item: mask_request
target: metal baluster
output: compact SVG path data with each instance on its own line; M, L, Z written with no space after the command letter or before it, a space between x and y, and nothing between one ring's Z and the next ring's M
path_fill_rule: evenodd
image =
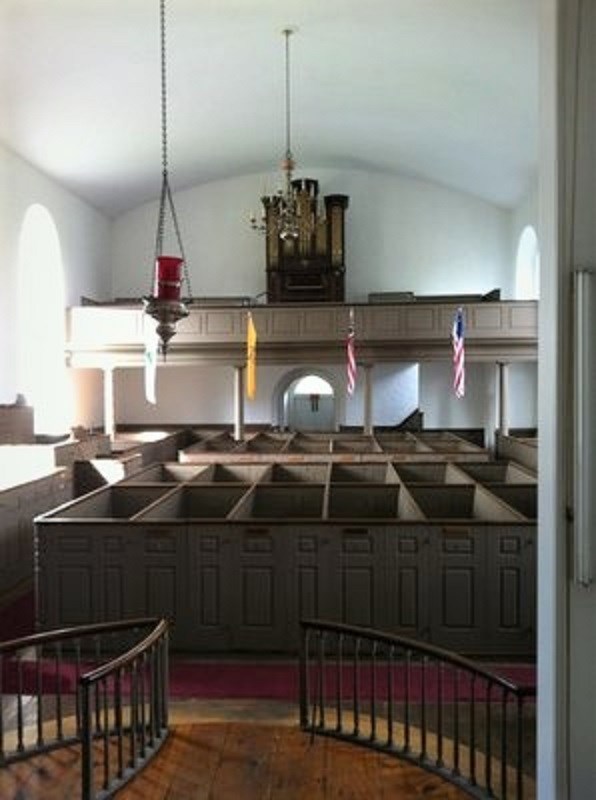
M459 700L459 669L455 667L454 672L454 736L454 760L453 773L456 777L460 774L459 763Z
M421 674L421 747L420 760L426 760L427 756L426 750L427 740L427 733L426 682L426 677L428 661L427 656L424 655L420 664Z
M97 683L94 685L95 689L95 729L97 735L101 733L100 704L99 687ZM99 665L101 661L101 649L100 636L96 635L94 638L95 646L95 653L96 665Z
M388 730L387 737L387 746L392 748L394 744L394 692L393 681L394 659L394 646L390 645L387 664L387 726Z
M103 788L107 791L110 781L109 756L109 745L110 747L109 732L110 728L109 723L108 694L108 682L109 678L106 677L101 680L101 685L103 697L103 776L104 774Z
M376 740L376 718L377 714L376 703L376 666L377 642L373 640L371 656L371 707L370 711L371 715L371 724L370 741L373 742Z
M359 736L360 732L359 727L360 711L359 700L360 702L359 691L359 660L360 638L356 637L354 644L353 669L353 709L354 719L353 736Z
M88 685L84 685L81 689L81 740L82 750L81 754L82 760L82 800L90 800L93 796L93 780L92 725L92 715L90 705L90 690Z
M523 699L521 694L517 694L516 700L517 722L517 753L516 786L517 800L522 800L523 796L523 709Z
M140 750L141 758L145 758L146 754L146 719L145 696L146 663L146 653L143 653L139 659L140 675L140 695L139 699L140 705Z
M81 674L81 641L77 638L74 645L75 649L75 681L76 679L75 705L76 732L80 737L81 725L80 690L79 682Z
M319 728L325 728L325 709L324 705L325 691L325 678L324 674L325 670L325 633L323 632L319 636L318 659L318 694L319 716Z
M314 742L316 723L317 699L316 694L317 690L317 686L313 684L312 696L309 696L309 703L311 703L311 711L310 734L310 740L311 746ZM315 631L315 635L318 639L320 636L320 631ZM311 672L310 665L309 664L308 673L310 677ZM318 645L315 650L318 652Z
M169 681L169 666L168 662L169 646L169 633L167 630L163 639L164 670L162 698L163 706L163 728L166 729L169 723L168 716Z
M41 664L43 655L43 649L41 645L35 646L36 661L36 700L37 706L36 711L37 733L37 747L40 748L44 746L43 729L43 703L42 699L43 695L42 676Z
M137 759L137 746L136 735L138 722L137 705L137 689L136 662L133 662L130 667L131 692L130 701L130 761L129 763L130 767L135 768Z
M58 740L62 740L63 736L62 700L61 670L62 664L62 650L60 642L55 642L55 666L56 688L55 699L56 715L57 737Z
M507 689L501 689L501 746L500 751L501 772L500 776L501 786L501 800L507 800L507 715L508 693Z
M0 762L4 762L5 758L4 741L4 705L3 701L4 695L3 679L4 663L4 657L0 654Z
M444 766L443 757L443 665L441 661L437 661L437 746L437 756L436 765L440 767Z
M300 697L300 726L306 729L308 726L308 708L310 697L309 674L308 668L309 652L310 631L306 626L302 626L301 634L299 660L299 675Z
M405 668L404 673L405 695L404 718L404 745L403 749L404 753L410 753L410 681L411 677L410 673L411 659L411 651L408 649L405 654Z
M343 732L342 706L343 690L343 646L344 636L341 632L338 637L338 651L336 663L336 732Z
M148 740L149 747L154 748L156 731L155 728L156 717L155 710L155 644L150 649L148 654L149 662L149 691L148 695L149 705L149 742Z
M492 727L491 700L491 694L493 685L491 681L487 680L485 707L486 718L485 721L485 757L485 782L487 791L492 794L492 753L491 751L492 745L491 741L492 737L491 725Z
M20 651L15 654L17 662L17 723L18 739L17 748L18 752L22 752L24 749L23 734L24 730L23 719L23 687L22 664L22 657Z
M470 724L470 781L472 785L476 785L476 728L475 724L476 710L475 698L476 674L472 673L471 677Z
M115 674L114 701L114 713L117 742L117 756L118 770L117 774L120 779L123 777L123 733L122 710L122 668L118 668Z

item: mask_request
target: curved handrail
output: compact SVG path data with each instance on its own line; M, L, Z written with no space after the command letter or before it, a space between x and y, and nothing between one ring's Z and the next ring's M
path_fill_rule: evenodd
M137 618L80 626L67 627L41 632L16 639L0 642L0 656L13 651L46 644L57 641L63 641L78 638L83 638L153 625L159 623L159 617L142 617Z
M63 628L39 633L0 643L0 699L7 694L17 723L11 730L4 720L5 703L0 703L0 765L5 765L67 745L80 743L82 764L81 795L85 800L109 796L141 769L160 747L168 734L168 621L154 617L142 617L132 619ZM142 639L129 646L129 634L152 628ZM81 656L88 653L95 664L86 670ZM107 639L109 650L104 657L109 661L98 666ZM126 652L113 656L118 641ZM53 718L46 717L48 708L53 708Z
M330 736L407 760L428 771L440 775L476 798L503 797L519 800L532 795L532 778L524 767L524 748L528 711L523 703L536 695L536 687L522 685L469 659L435 645L382 631L323 620L301 620L300 681L300 725L312 735Z
M159 620L155 619L156 626L147 637L123 654L113 659L106 664L82 675L79 680L80 684L85 685L91 684L99 681L118 670L124 668L152 646L156 644L158 640L166 634L168 630L168 622L164 619Z
M320 620L307 619L300 621L300 625L303 630L308 628L336 633L340 633L389 645L393 645L402 649L415 651L474 673L510 692L527 696L534 696L536 692L534 687L519 686L503 676L486 669L472 660L453 652L431 644L406 637L368 628Z

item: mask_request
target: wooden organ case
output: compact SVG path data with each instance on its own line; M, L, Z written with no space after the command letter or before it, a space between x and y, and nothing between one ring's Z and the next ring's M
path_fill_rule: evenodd
M294 179L292 183L298 207L300 219L304 221L297 238L281 239L276 221L279 212L275 196L263 198L266 230L267 301L273 303L304 302L344 302L345 247L345 214L349 200L348 196L338 194L326 195L323 200L323 214L319 210L318 181L313 179Z

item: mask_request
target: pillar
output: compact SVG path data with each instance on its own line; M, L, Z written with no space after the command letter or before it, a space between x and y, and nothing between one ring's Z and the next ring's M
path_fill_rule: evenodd
M373 431L373 425L372 421L373 407L372 378L372 373L373 365L369 364L363 364L364 374L364 386L363 431L364 435L372 435Z
M104 433L113 439L115 432L114 388L114 367L108 367L103 369L103 393L104 415Z
M508 435L509 431L509 363L498 362L499 415L498 426L500 435Z
M241 442L244 438L244 365L234 365L234 439Z

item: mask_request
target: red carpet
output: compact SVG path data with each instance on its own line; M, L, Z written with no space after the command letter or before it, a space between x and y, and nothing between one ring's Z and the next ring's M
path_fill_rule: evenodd
M220 698L237 699L246 698L297 701L299 692L298 668L296 664L267 662L247 663L176 662L172 660L170 674L170 695L177 698ZM533 665L517 664L491 667L495 673L523 686L535 686L535 669ZM409 696L414 702L422 697L422 666L412 665L410 672ZM393 696L396 701L402 701L406 695L404 667L394 667L393 678ZM425 691L428 702L438 697L437 674L435 667L426 672ZM361 665L359 680L359 689L362 697L367 698L371 696L371 669ZM387 675L382 666L376 666L376 693L380 701L387 698ZM353 673L351 667L344 665L342 673L342 696L349 701L353 691ZM452 700L455 696L455 681L452 673L444 673L442 695L444 700ZM325 672L325 688L328 698L335 692L337 679L335 667L330 665ZM471 698L471 686L469 677L462 674L458 680L457 695L460 700ZM476 680L475 697L480 700L485 697L486 687L483 681ZM317 680L314 669L311 676L311 683ZM495 700L501 699L499 693L493 690ZM317 688L311 685L311 693Z
M180 699L261 699L297 702L299 695L298 665L293 663L251 662L177 662L173 660L170 665L169 697ZM35 661L21 662L19 678L17 663L6 658L2 666L2 686L5 693L15 693L20 682L22 693L36 693L38 677ZM54 660L45 660L42 665L39 676L42 694L55 694L59 682L61 693L73 693L76 683L76 671L74 665L62 663L58 682ZM494 672L522 686L535 686L535 670L532 665L500 665ZM422 696L423 668L419 665L410 667L409 694L411 702L419 702ZM402 666L395 666L393 672L393 698L399 703L406 698L405 672ZM437 670L432 666L425 674L424 688L427 701L433 703L438 697ZM371 668L362 665L359 675L359 692L361 699L371 698ZM387 675L383 666L377 666L375 677L377 698L381 701L387 699ZM344 666L342 673L342 697L348 702L353 696L353 674L351 666ZM454 674L445 671L443 678L442 695L444 702L452 701L456 695ZM460 674L457 683L457 696L459 700L469 700L473 692L469 675ZM325 673L325 697L333 698L337 685L337 674L334 666L329 666ZM475 700L480 701L486 698L486 683L477 679L474 691ZM317 671L312 669L310 691L311 699L316 694L318 685ZM96 665L90 663L81 665L82 672L92 669ZM493 689L492 700L500 701L501 693Z

